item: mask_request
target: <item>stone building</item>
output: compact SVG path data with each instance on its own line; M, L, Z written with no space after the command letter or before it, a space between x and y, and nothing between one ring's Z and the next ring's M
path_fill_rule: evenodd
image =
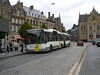
M91 38L93 40L99 38L100 38L100 14L96 11L94 7L93 8L92 12L89 13L91 14L87 14L81 15L79 13L79 24L78 22L79 26L79 38L80 40L91 41Z
M43 10L42 12L38 10L34 9L34 6L30 6L30 7L23 6L23 8L26 14L26 21L30 23L28 24L30 24L34 27L33 28L37 29L41 27L40 26L44 23L46 23L46 15L45 17Z
M16 4L11 7L11 14L12 12L11 17L11 25L10 29L11 27L11 32L15 33L13 34L18 34L18 31L22 23L23 25L24 22L26 17L25 12L23 9L23 3L19 1L16 3Z
M65 31L65 28L61 22L60 14L59 13L59 17L55 18L54 17L55 25L58 31L62 32L63 28Z
M78 25L74 24L72 28L71 27L71 32L70 37L71 35L71 41L78 41Z
M50 14L50 12L48 12L48 17L46 23L46 24L49 30L50 29L54 29L55 25L54 19L54 15L53 13L51 17Z
M9 21L9 27L10 29L11 16L11 6L9 0L0 0L0 16L1 14L4 18L5 19Z

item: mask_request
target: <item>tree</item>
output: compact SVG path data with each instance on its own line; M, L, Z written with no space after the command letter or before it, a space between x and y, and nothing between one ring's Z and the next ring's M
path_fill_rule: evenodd
M1 19L5 19L4 18L1 14L0 17Z
M57 30L57 27L56 29L55 25L53 29Z
M21 25L21 26L19 30L18 31L19 35L24 38L25 38L25 34L26 30L33 29L32 25L31 25L26 21L22 24Z
M48 28L44 22L40 28L43 29L41 28L47 29L48 29Z
M67 33L66 32L63 28L62 31L63 33Z

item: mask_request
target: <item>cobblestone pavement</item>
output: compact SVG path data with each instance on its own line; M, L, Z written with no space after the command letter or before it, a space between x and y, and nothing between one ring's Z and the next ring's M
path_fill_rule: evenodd
M59 50L54 53L51 52L51 54L47 56L40 58L30 62L17 67L13 68L0 72L0 75L67 75L72 67L73 67L77 60L85 49L87 45L87 42L85 45L80 47L75 45L75 46L67 48L64 48Z
M92 43L88 48L85 58L83 62L83 64L80 71L79 75L100 75L100 47L95 46L97 45L92 45Z

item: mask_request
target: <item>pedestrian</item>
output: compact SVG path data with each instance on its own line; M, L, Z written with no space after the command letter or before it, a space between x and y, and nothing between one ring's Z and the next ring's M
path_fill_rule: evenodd
M1 46L2 46L2 41L0 39L0 53L3 53Z
M24 42L20 41L21 51L22 53L23 51L23 43Z
M9 54L9 40L7 38L7 51Z

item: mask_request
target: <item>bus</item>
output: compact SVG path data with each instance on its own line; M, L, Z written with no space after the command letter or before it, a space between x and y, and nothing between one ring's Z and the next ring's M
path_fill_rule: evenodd
M70 35L66 33L62 33L56 30L52 29L32 29L30 30L26 30L26 36L25 37L26 41L25 39L26 45L26 51L29 52L42 52L53 51L55 49L62 48L68 46L69 48L70 44Z

